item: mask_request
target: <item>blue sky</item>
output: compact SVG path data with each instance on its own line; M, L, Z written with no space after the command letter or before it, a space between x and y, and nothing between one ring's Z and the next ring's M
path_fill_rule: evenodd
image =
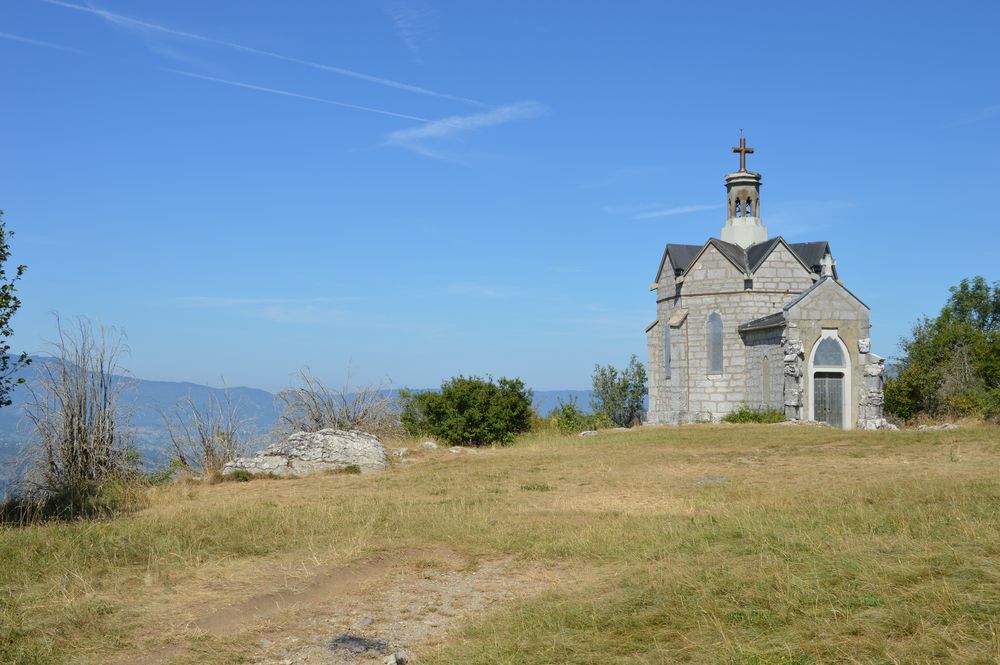
M1000 156L1000 51L994 34L1000 15L997 3L767 3L322 1L3 0L0 7L0 205L15 236L15 260L28 264L16 326L15 348L42 353L54 335L54 315L90 317L128 332L130 371L144 378L280 388L301 366L337 383L350 365L355 379L424 387L458 373L519 376L536 389L587 387L594 362L624 364L631 352L645 357L644 327L656 316L649 290L665 242L701 243L724 224L724 174L735 169L739 127L757 150L748 165L764 175L761 210L771 233L793 241L830 240L844 282L872 307L874 350L889 356L917 317L938 310L950 285L971 274L998 280L996 164Z

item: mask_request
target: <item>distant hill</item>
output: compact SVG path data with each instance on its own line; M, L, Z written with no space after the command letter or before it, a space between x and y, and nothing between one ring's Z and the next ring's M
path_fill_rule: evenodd
M169 458L169 437L160 412L171 412L178 401L190 397L199 408L206 409L211 399L222 400L226 390L188 382L174 382L147 380L130 377L116 377L127 384L123 395L125 403L134 411L132 421L137 431L137 446L148 468L164 466ZM31 401L30 385L36 382L49 358L35 357L32 364L21 373L28 383L17 388L12 395L13 403L7 407L0 408L0 496L6 483L16 476L21 446L30 438L30 427L24 416L24 406ZM232 401L239 405L241 416L249 421L258 438L257 447L264 445L266 435L272 428L280 414L275 404L275 395L265 390L243 387L228 388ZM533 407L542 415L547 415L562 400L567 402L576 399L579 407L586 412L590 411L590 391L581 390L534 391Z
M133 412L132 421L137 430L138 448L155 462L161 459L168 440L165 426L160 415L162 411L170 412L179 400L190 397L199 408L206 408L212 397L220 399L224 398L225 390L192 383L155 381L120 376L115 379L125 383L123 401ZM37 356L22 373L27 382L14 391L11 405L0 409L0 448L20 445L30 437L30 428L24 414L24 406L31 401L31 386L35 384L49 359ZM255 428L264 431L270 428L278 416L274 403L274 396L266 391L252 388L236 387L228 389L232 400L239 405L242 415L253 422Z

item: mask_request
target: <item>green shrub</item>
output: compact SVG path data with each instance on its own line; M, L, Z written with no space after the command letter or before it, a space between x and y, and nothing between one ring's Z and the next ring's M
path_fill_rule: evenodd
M146 482L150 485L157 486L170 484L173 481L176 468L172 465L156 470L146 476Z
M563 434L570 434L599 429L603 427L608 427L612 424L605 414L599 413L585 414L577 405L577 399L574 395L568 402L558 400L559 405L549 413L548 424Z
M229 474L231 480L238 482L248 482L253 479L253 474L249 471L244 469L238 469Z
M749 423L768 424L784 422L786 419L783 411L779 409L759 407L759 408L749 406L744 404L737 409L724 416L722 420L729 423Z
M501 378L497 383L492 378L458 376L443 383L440 392L415 392L407 390L400 390L401 422L410 435L430 435L447 444L481 446L512 441L515 434L530 430L535 415L532 409L532 391L526 388L521 380Z
M337 473L344 474L361 474L361 469L359 465L355 464L351 464L337 470Z

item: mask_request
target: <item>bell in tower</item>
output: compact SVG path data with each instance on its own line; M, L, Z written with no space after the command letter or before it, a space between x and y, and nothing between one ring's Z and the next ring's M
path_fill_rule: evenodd
M759 207L760 174L746 171L746 156L754 152L754 148L748 148L741 129L740 146L732 149L734 153L740 153L740 170L725 176L728 199L728 209L727 221L721 232L721 240L746 248L757 243L767 240L767 229L762 225Z

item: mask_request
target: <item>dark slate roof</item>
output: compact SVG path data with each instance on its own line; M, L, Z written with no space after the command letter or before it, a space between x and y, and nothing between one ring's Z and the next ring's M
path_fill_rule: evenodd
M822 257L829 251L829 244L825 241L802 243L786 243L782 237L778 236L745 249L735 244L712 238L705 244L711 244L741 270L746 274L753 274L778 243L785 243L799 260L811 271L820 273ZM705 246L677 244L667 244L665 254L669 256L672 264L676 272L685 273Z
M715 238L712 238L707 242L712 245L738 267L744 272L748 272L747 267L746 252L741 246L723 241Z
M824 241L817 242L795 243L788 245L798 256L801 261L815 271L819 272L821 265L822 258L830 251L828 242Z
M738 326L738 331L744 331L771 328L784 324L785 318L784 311L765 316L742 324Z
M783 307L783 311L786 312L799 303L813 291L818 288L825 282L830 281L840 287L849 295L856 300L867 309L871 310L865 303L852 292L845 287L840 281L829 276L824 276L789 302Z
M691 263L704 246L702 245L668 244L666 247L666 254L669 255L670 259L675 271L685 272Z

